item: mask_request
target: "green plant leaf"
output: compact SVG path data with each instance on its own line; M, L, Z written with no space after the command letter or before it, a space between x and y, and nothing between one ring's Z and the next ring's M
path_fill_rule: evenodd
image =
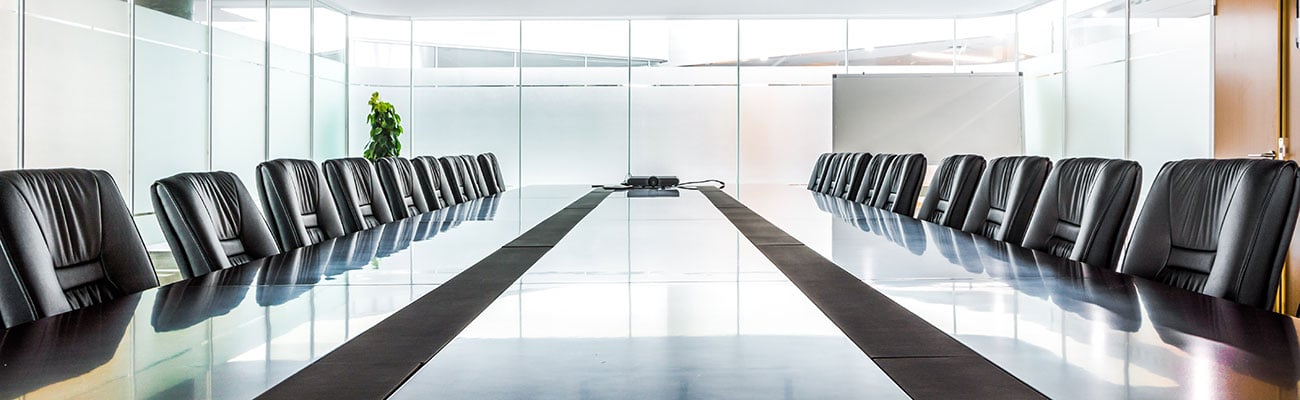
M372 107L366 118L367 123L371 128L369 133L370 139L363 152L363 156L372 161L379 158L400 156L402 144L398 138L405 130L401 125L401 117L392 104L381 100L378 92L373 92L368 104Z

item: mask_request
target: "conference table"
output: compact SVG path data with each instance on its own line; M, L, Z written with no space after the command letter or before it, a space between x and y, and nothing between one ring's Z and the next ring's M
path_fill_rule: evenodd
M734 185L721 191L611 192L584 186L527 186L60 315L0 331L0 398L277 398L303 387L373 387L381 398L628 398L932 398L953 389L988 386L1002 397L974 391L970 397L1129 398L1295 398L1300 377L1300 342L1296 319L1189 292L808 191L799 185ZM915 343L936 343L954 353L891 352Z

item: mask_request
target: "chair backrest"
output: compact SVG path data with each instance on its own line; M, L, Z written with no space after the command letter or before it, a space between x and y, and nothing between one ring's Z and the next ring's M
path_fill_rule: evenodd
M452 195L452 191L443 174L442 167L437 158L430 156L419 156L412 160L416 178L420 182L420 187L424 192L426 203L431 211L444 208L455 203L455 199Z
M874 204L876 193L882 186L887 175L889 164L899 155L893 154L876 154L870 160L867 167L864 171L863 176L856 193L852 196L852 200L858 203L867 204ZM850 199L846 195L845 199Z
M383 190L389 202L389 207L394 219L406 218L431 211L420 182L416 177L411 160L404 158L394 157L380 159L375 162L375 167L378 173Z
M963 231L978 234L996 240L1012 243L1021 243L1031 215L1038 199L1043 185L1051 168L1051 162L1047 158L1034 156L1000 157L991 161L982 175L963 226Z
M372 162L363 158L344 158L328 160L323 163L326 180L329 184L346 232L354 232L368 229L394 220L388 201Z
M808 190L817 191L821 186L821 182L826 174L826 170L831 153L822 153L817 159L813 167L807 187Z
M863 174L868 166L872 157L870 153L849 153L841 166L841 172L839 178L830 192L829 195L842 198L855 195L857 188L862 182Z
M287 159L278 159L260 163L257 168L258 186L262 204L268 215L271 228L275 233L279 247L285 251L318 243L345 235L344 227L331 191L315 162L309 160Z
M986 165L985 158L977 155L953 155L943 159L937 169L916 218L960 230L963 225L980 178Z
M488 190L489 191L485 194L489 196L498 194L505 191L505 184L499 162L494 154L490 153L479 154L476 158L483 172L484 179Z
M827 173L817 189L819 193L830 194L843 172L842 168L848 155L847 153L833 153L828 162Z
M1271 308L1297 217L1297 200L1300 196L1296 162L1255 159L1227 160L1186 160L1166 163L1153 183L1133 230L1120 270L1125 273L1141 276L1181 288L1261 308Z
M916 203L925 173L927 162L925 156L921 154L907 154L895 156L888 166L884 179L875 193L872 206L878 208L905 215L912 216L916 207Z
M1115 269L1123 242L1135 210L1141 183L1141 167L1137 162L1126 160L1090 158L1075 158L1057 161L1045 184L1024 237L1023 246L1111 270Z
M158 286L158 282L149 257L129 210L111 176L105 171L76 169L0 171L0 321L7 327L89 306Z
M250 262L250 261L280 253L277 243L259 209L237 176L232 173L220 172L184 173L159 180L151 186L151 196L157 218L165 238L170 246L181 275L187 279Z
M466 176L467 190L472 190L478 198L489 196L488 189L486 185L482 170L475 157L470 155L461 155L457 156L463 165Z
M466 167L460 157L456 156L446 156L438 159L443 169L444 176L452 190L453 196L456 204L467 202L478 198L477 191L471 187L475 184L470 181L469 174L465 169Z

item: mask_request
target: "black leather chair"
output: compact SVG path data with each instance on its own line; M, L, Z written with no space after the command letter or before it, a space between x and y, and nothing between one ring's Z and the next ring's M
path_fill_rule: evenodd
M419 156L412 160L415 176L419 183L420 187L423 191L426 203L431 211L444 208L455 203L450 187L444 177L441 165L437 158L430 156Z
M1018 156L993 159L984 172L977 187L971 206L963 225L963 231L978 234L996 240L1017 244L1022 242L1031 215L1039 197L1044 183L1051 168L1051 162L1047 158L1034 156Z
M843 173L843 165L848 155L847 153L833 153L828 162L827 173L817 191L824 194L830 194L838 181L839 181Z
M807 186L807 190L816 191L820 189L822 180L826 174L829 160L832 154L830 153L822 153L818 158L813 167L812 172Z
M478 167L484 175L484 186L487 190L481 195L488 196L494 196L502 192L506 191L506 182L500 173L500 163L497 159L497 155L493 155L493 153L482 153L482 155L474 156L474 160L477 161Z
M504 192L506 187L499 162L494 153L490 153L479 154L476 158L483 174L487 189L485 195L492 196Z
M504 178L504 171L501 166L498 157L492 151L484 154L489 157L493 172L495 181L499 189L498 193L507 191L508 185Z
M1289 161L1250 159L1227 160L1186 160L1166 163L1155 180L1134 227L1120 270L1126 273L1159 281L1169 285L1266 309L1272 305L1297 217L1297 201L1300 197L1296 163Z
M263 206L269 216L269 221L280 248L285 251L318 243L346 234L332 194L316 163L310 160L278 159L260 163L257 168L259 190Z
M841 167L839 178L832 189L828 194L834 197L842 198L855 195L858 187L862 182L863 175L871 160L872 156L868 153L848 153Z
M345 230L350 233L368 229L394 220L389 204L372 162L363 158L345 158L328 160L323 163L326 180L329 184L339 211Z
M466 175L465 179L468 184L466 190L473 190L478 198L480 198L488 196L485 182L482 171L474 156L465 155L458 156L463 167L463 170Z
M925 156L921 154L906 154L896 156L888 165L884 179L875 193L872 205L874 207L909 216L913 216L922 181L924 177L927 163Z
M1135 210L1141 183L1141 167L1137 162L1125 160L1089 158L1075 158L1057 161L1043 189L1025 235L1023 246L1111 270L1116 267L1123 241Z
M883 185L890 163L899 155L893 154L875 154L871 159L863 173L863 177L859 185L857 192L853 195L852 200L858 203L867 204L874 204L874 202L877 190Z
M986 166L986 161L981 155L953 155L942 160L931 182L926 196L916 218L956 229L962 228L981 175Z
M477 191L471 188L473 183L468 181L470 176L464 169L463 160L456 156L447 156L438 158L443 170L444 178L448 183L452 191L452 195L455 200L454 204L458 204L473 200L478 198Z
M237 176L228 172L207 172L203 173L183 173L159 180L152 185L151 194L156 216L166 240L170 246L181 275L187 279L250 262L250 261L280 253L277 243L256 205Z
M7 327L82 308L155 287L158 282L149 257L129 210L111 176L105 171L74 169L0 171L0 321Z
M430 211L424 191L415 175L414 169L410 159L396 157L394 158L384 158L376 161L375 165L385 196L389 201L389 207L394 219L407 218Z

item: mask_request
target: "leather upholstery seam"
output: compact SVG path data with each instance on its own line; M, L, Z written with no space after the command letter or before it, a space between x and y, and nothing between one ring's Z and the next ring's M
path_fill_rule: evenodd
M1246 273L1251 262L1252 257L1261 232L1261 227L1257 224L1252 230L1250 239L1244 253L1242 261L1240 264L1246 268L1238 268L1234 278L1233 293L1239 296L1242 291L1242 287ZM1278 173L1274 172L1270 180L1269 189L1263 193L1271 194L1265 197L1264 202L1264 207L1259 207L1256 217L1252 221L1264 221L1264 216L1268 210L1268 206L1274 196L1272 195L1279 181ZM1235 185L1232 198L1235 198L1236 193L1242 184L1239 180L1237 185ZM1219 233L1222 234L1222 226ZM1216 246L1216 258L1218 248Z
M36 308L35 302L23 276L20 272L21 268L16 263L10 251L6 249L5 243L9 243L9 240L5 240L4 230L0 230L0 253L5 257L6 261L9 265L18 289L27 301L24 302L28 310L34 318L39 318L40 314ZM15 193L27 204L29 212L31 212L31 206L30 202L18 187L11 182L3 182L13 188ZM4 320L0 320L0 325L4 324ZM38 223L36 228L40 229ZM5 335L0 335L1 339ZM33 211L33 217L35 216Z

